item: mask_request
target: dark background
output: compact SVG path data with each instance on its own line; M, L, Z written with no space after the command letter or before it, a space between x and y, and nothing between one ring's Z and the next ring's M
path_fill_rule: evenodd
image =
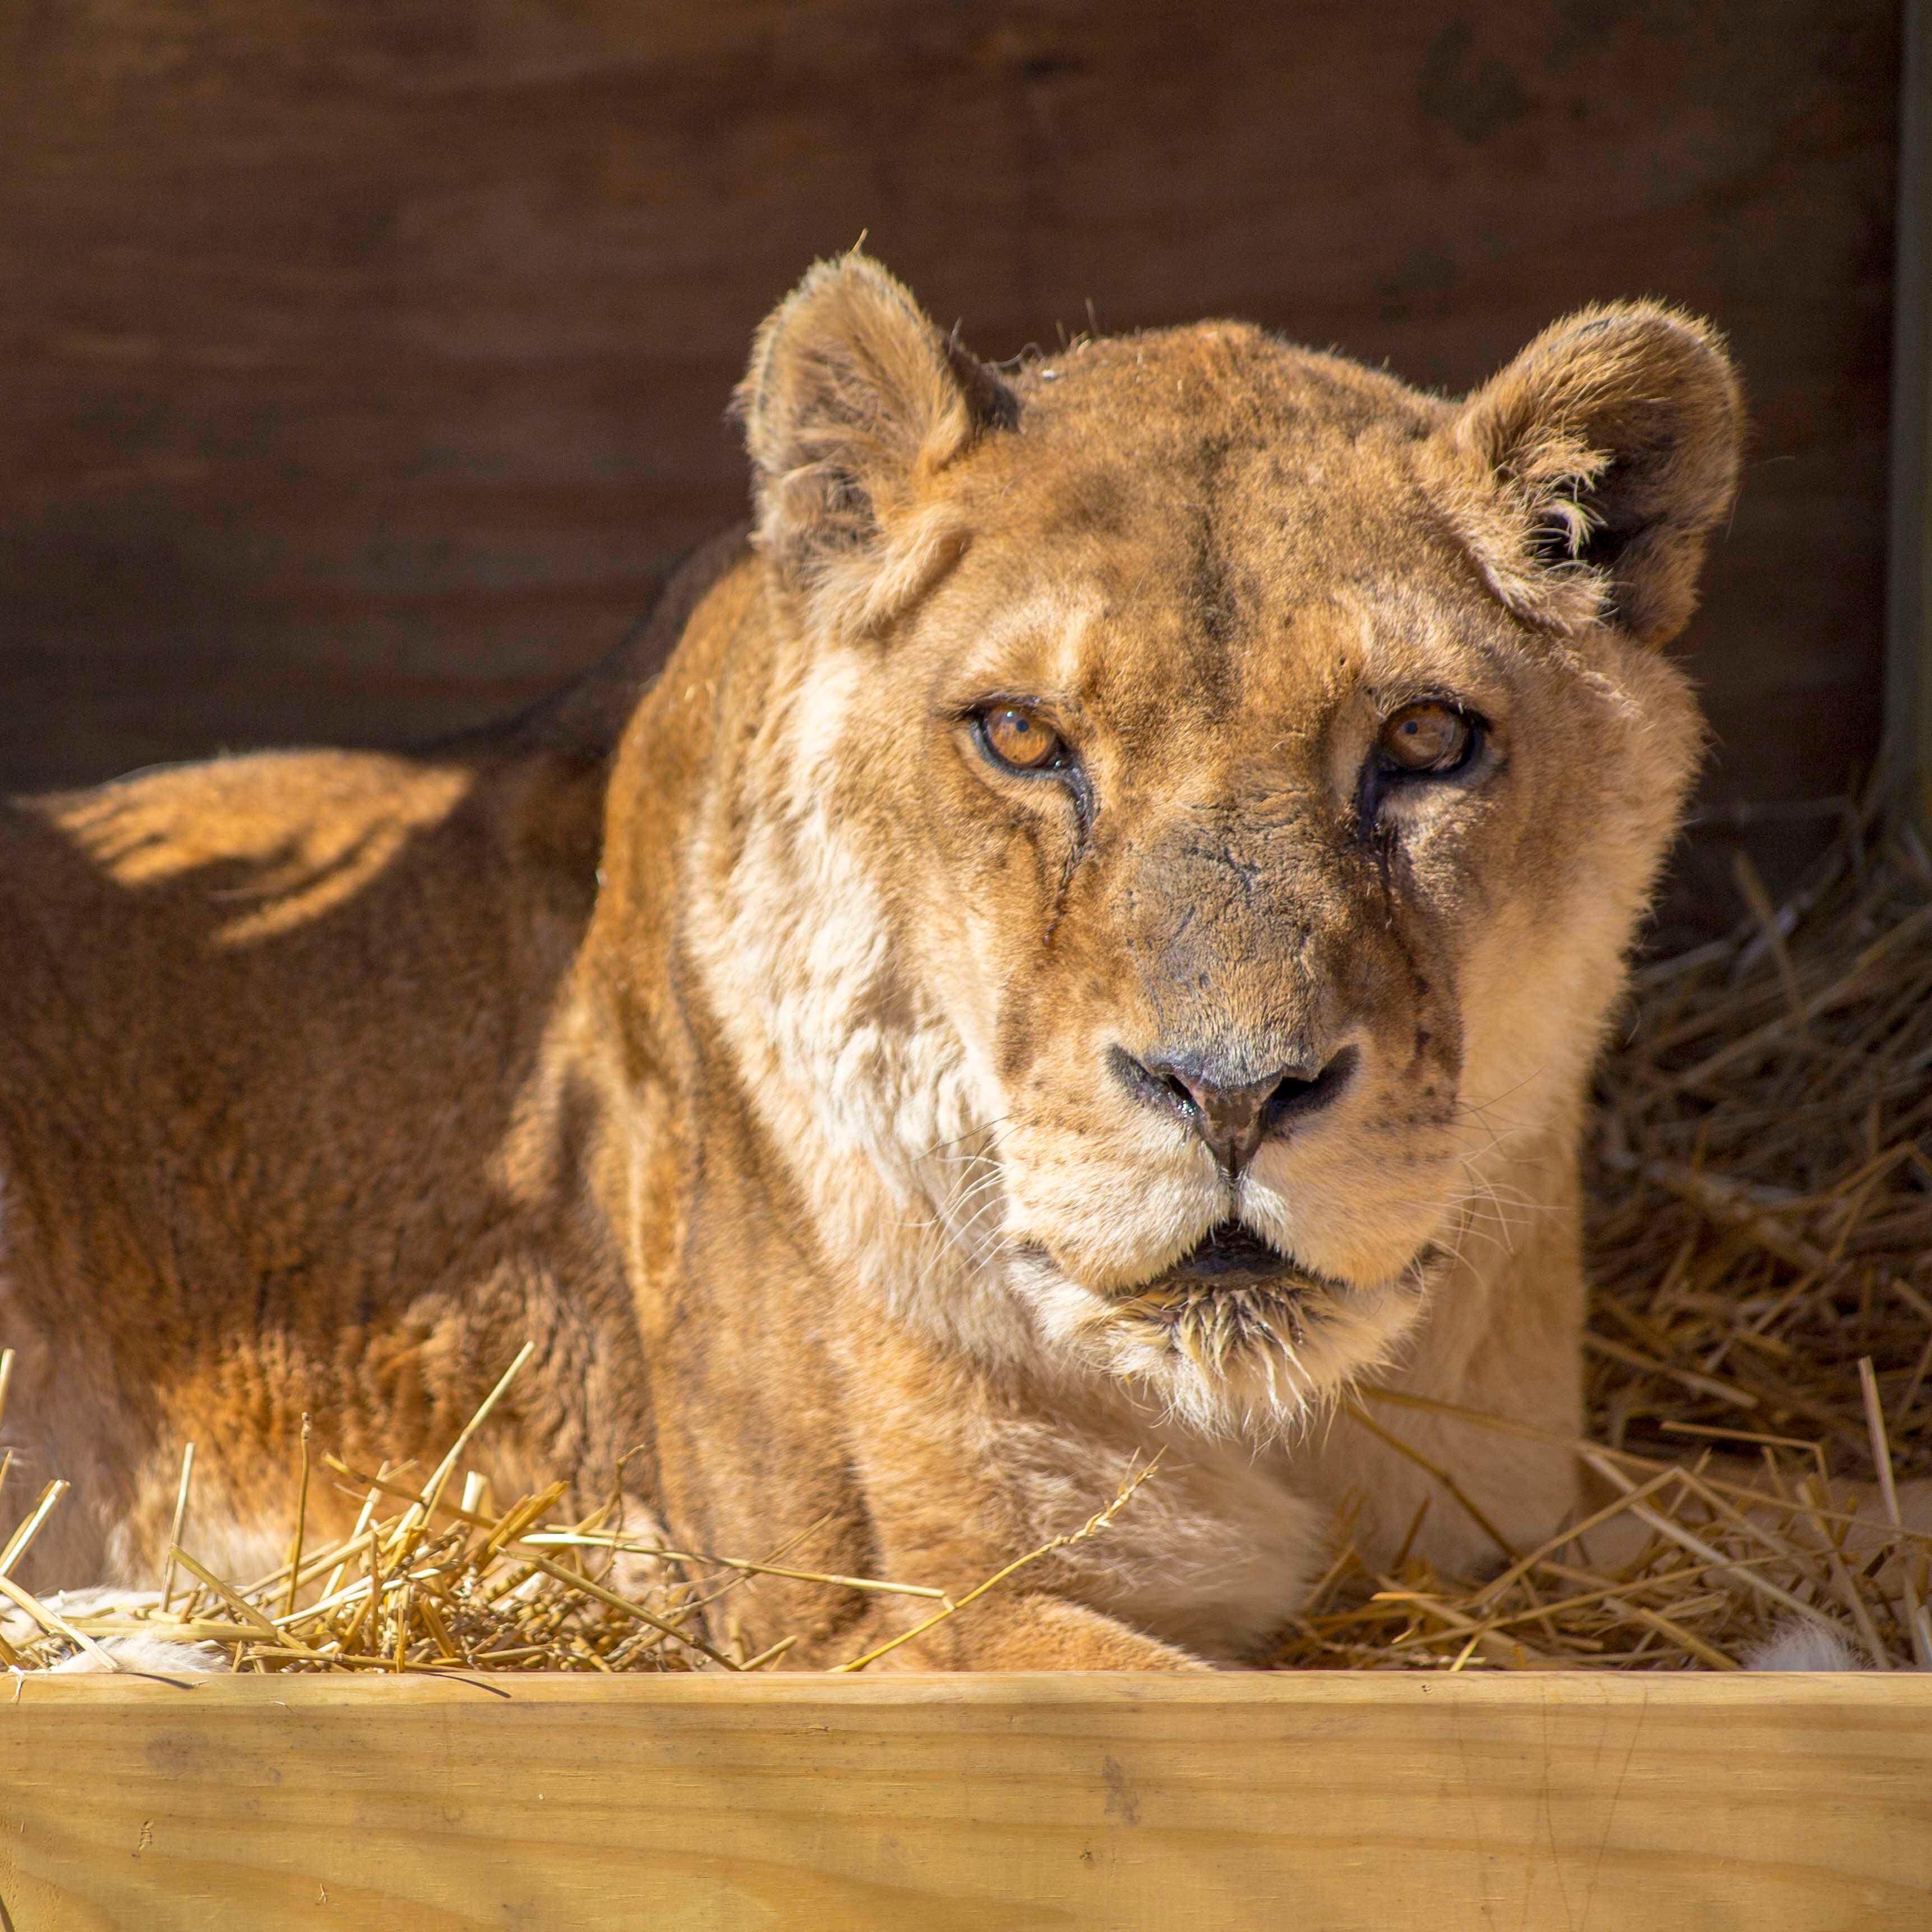
M215 749L292 742L410 742L514 706L562 681L617 641L683 549L741 513L744 473L722 412L755 322L813 257L868 237L940 318L994 357L1090 325L1111 331L1232 313L1451 389L1478 381L1564 309L1606 296L1658 293L1713 316L1730 332L1748 377L1756 433L1744 494L1685 644L1721 740L1706 803L1817 798L1872 757L1879 730L1898 43L1894 0L1498 0L1372 6L712 0L10 0L0 36L0 788L44 788Z

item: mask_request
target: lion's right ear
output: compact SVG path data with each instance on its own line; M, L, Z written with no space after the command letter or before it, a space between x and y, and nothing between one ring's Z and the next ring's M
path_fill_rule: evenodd
M937 328L900 282L857 250L815 266L761 327L736 400L753 466L754 538L788 586L808 596L832 586L858 593L866 619L877 622L916 592L944 543L935 528L919 529L929 481L988 428L1011 426L1018 403L998 376Z

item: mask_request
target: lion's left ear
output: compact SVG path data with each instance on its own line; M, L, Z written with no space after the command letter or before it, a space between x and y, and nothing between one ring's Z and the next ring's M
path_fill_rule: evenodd
M1448 472L1446 508L1498 596L1525 616L1565 626L1600 618L1622 626L1648 643L1662 644L1679 632L1691 614L1708 532L1726 514L1736 488L1744 421L1738 383L1716 330L1694 318L1656 303L1629 303L1587 310L1554 325L1460 406L1442 435Z
M834 578L878 620L910 594L943 541L936 530L916 530L928 482L988 428L1009 425L1018 413L1015 398L994 374L935 327L900 282L857 250L815 266L761 327L736 400L753 464L754 538L790 586L808 594L830 587Z

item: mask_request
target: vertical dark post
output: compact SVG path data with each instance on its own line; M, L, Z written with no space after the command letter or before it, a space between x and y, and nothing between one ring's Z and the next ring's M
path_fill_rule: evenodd
M1928 450L1932 450L1932 0L1904 0L1899 154L1893 375L1886 728L1890 752L1905 784L1906 799L1922 829L1932 833L1932 488L1928 488Z

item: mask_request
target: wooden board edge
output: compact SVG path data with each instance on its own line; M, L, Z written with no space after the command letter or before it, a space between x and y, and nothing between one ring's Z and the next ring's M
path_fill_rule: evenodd
M1473 1712L1688 1708L1708 1712L1840 1708L1846 1714L1908 1710L1932 1715L1932 1674L1903 1672L1790 1673L1604 1672L1416 1673L1309 1672L1167 1676L1106 1672L898 1674L841 1678L808 1673L750 1676L640 1673L610 1677L583 1674L212 1676L170 1680L128 1675L16 1675L13 1692L0 1691L0 1723L10 1709L169 1705L191 1708L430 1708L497 1701L529 1705L813 1707L826 1712L898 1706L1346 1708L1454 1706Z

